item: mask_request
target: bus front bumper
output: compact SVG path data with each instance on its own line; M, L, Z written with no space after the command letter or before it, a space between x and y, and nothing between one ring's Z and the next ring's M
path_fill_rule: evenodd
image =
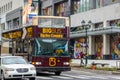
M71 67L36 67L37 72L42 71L54 72L61 71L61 72L64 71L70 71L71 69Z

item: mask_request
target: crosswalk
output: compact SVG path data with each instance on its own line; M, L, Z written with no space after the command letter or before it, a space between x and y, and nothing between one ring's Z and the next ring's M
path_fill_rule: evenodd
M120 77L116 76L106 76L92 75L78 75L80 76L76 75L77 76L68 74L63 74L60 76L54 76L56 75L52 76L37 76L36 79L39 80L50 80L54 79L55 80L55 79L66 80L81 80L79 79L86 80L92 80L92 79L96 80L100 79L98 80L120 80Z

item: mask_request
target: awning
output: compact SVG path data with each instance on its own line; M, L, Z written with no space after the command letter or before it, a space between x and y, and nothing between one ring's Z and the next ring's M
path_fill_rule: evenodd
M116 33L120 33L120 27L115 27L111 26L113 27L105 27L93 29L89 29L88 28L87 33L88 37L90 35L96 35L109 34ZM78 31L70 32L70 38L81 37L87 36L86 35L86 31L84 30L80 30L82 31Z

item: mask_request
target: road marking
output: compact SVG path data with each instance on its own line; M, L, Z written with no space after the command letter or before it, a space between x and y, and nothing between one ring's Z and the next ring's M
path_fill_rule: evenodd
M78 76L76 76L64 74L63 76L66 76L74 78L85 79L91 79L86 77L87 76L84 77L80 75Z
M95 73L84 71L80 71L76 69L77 70L71 70L72 72L76 72L81 73L79 72L83 73L90 74L95 74Z
M51 76L55 78L67 79L73 79L73 78L62 76Z
M41 76L37 76L36 78L43 79L54 79L50 77L48 77L44 76L46 77Z
M120 77L118 76L110 76L111 78L118 79L120 80Z
M102 76L92 75L88 76L90 75L81 75L77 76L76 74L76 76L65 74L62 75L64 76L73 77L74 78L85 79L89 79L93 78L104 79L102 80L107 79L109 78L107 78Z

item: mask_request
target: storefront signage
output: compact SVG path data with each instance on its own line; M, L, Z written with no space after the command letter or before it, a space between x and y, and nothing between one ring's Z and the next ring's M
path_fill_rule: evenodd
M10 38L11 39L16 38L20 38L22 35L22 31L13 31L15 32L3 33L2 37L3 36L5 38Z
M28 27L27 29L27 33L26 37L32 37L33 32L31 31L33 31L32 28L33 27Z

